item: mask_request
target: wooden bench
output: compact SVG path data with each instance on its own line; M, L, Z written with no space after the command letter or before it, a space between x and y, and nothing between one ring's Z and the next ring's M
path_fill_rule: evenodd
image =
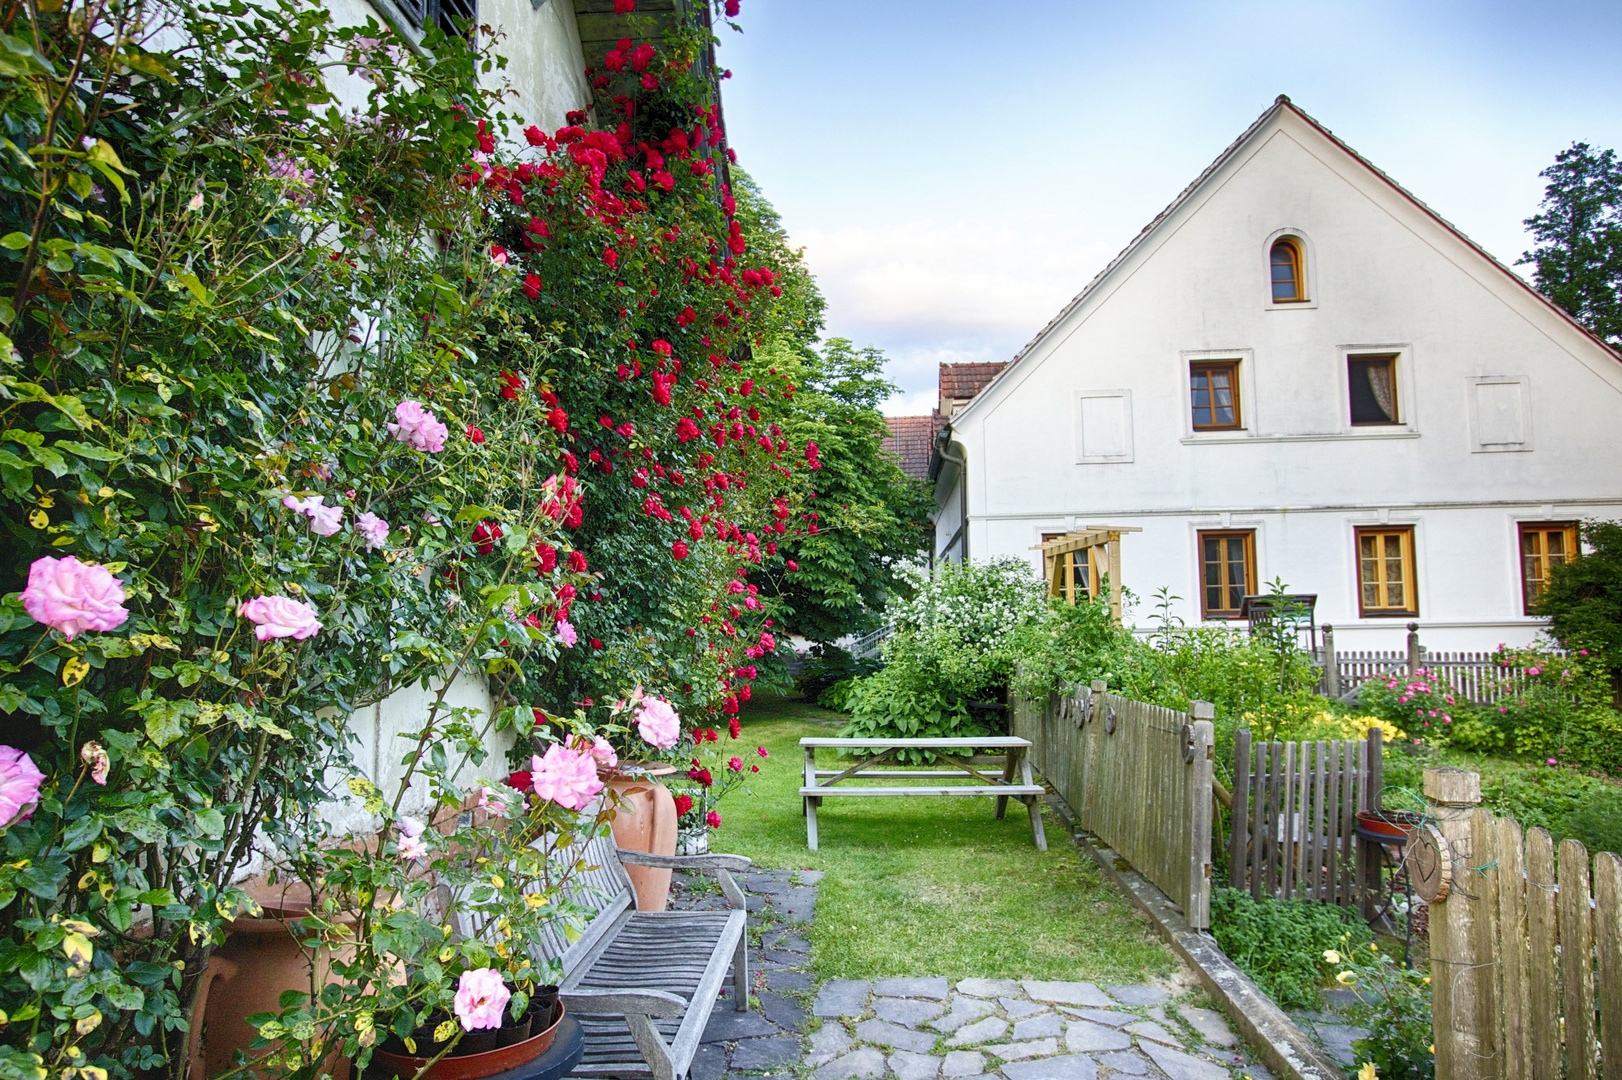
M1027 752L1031 744L1025 738L1005 737L920 739L898 738L802 738L799 743L805 752L804 786L800 789L807 825L808 848L818 850L817 809L825 797L966 796L992 796L996 798L995 818L1002 819L1010 796L1026 804L1038 850L1048 850L1040 813L1040 799L1045 789L1034 782ZM946 763L959 766L952 770L878 768L891 762L902 749L927 750ZM818 748L879 750L842 770L816 769L815 753ZM928 784L916 786L844 787L834 786L855 777L890 780L979 780L977 784ZM1001 750L1001 776L981 771L987 764L974 750Z
M617 849L610 838L598 838L576 848L589 867L568 886L569 899L595 912L579 937L571 942L560 924L547 930L543 958L560 958L565 974L558 996L585 1029L585 1053L571 1075L677 1080L687 1074L720 991L730 970L737 1011L746 1011L749 991L745 896L729 872L747 870L752 861L738 855L660 856ZM730 906L726 911L638 912L625 864L713 872ZM478 929L465 914L458 915L463 933L471 935Z

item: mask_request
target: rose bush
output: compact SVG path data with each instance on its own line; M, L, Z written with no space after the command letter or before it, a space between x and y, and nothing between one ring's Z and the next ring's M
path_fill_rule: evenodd
M749 240L734 215L712 91L692 61L706 43L696 21L642 56L636 86L612 98L624 119L602 132L571 123L508 148L492 134L510 125L478 74L500 59L430 31L424 55L391 46L381 26L337 27L319 7L182 3L149 10L138 1L91 8L22 8L0 41L9 137L23 150L0 161L0 249L13 285L0 307L0 517L8 542L0 626L0 710L7 714L0 872L1 1077L181 1075L194 990L229 918L257 910L241 882L260 867L306 881L320 900L304 929L346 954L339 987L262 1020L261 1066L298 1071L336 1047L363 1060L382 1030L407 1038L463 971L500 970L513 992L547 985L524 948L545 920L573 918L546 860L603 823L578 811L595 781L573 736L607 732L616 717L591 704L637 678L667 694L691 722L737 710L760 657L776 649L770 604L750 576L791 570L774 545L817 456L783 435L774 412L794 389L753 357L780 289L775 273L743 262ZM346 715L417 682L432 692L391 799L353 761ZM491 796L470 784L501 739L534 768L523 810L442 843L445 819ZM443 930L423 912L432 881L460 888L492 929L443 958ZM490 714L450 704L452 679L477 672L496 706ZM371 823L365 846L334 844L334 798ZM366 104L349 115L331 108L330 80L363 79Z

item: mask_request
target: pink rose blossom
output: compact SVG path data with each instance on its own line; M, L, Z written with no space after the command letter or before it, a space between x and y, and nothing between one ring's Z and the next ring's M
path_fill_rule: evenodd
M395 411L396 421L387 425L389 432L399 441L426 453L440 453L449 434L447 426L437 420L433 412L423 407L421 403L407 398L398 404Z
M590 753L600 768L614 769L618 763L617 754L610 743L600 736L594 736Z
M397 824L400 835L397 845L399 853L402 857L415 860L425 858L428 853L426 844L421 838L425 828L423 823L411 818L401 818Z
M728 768L735 772L741 772L743 767L743 762L741 758L734 756L728 760Z
M44 774L40 772L26 753L10 746L0 746L0 829L30 817L38 798Z
M486 810L490 817L504 818L509 815L509 807L500 792L482 785L476 807Z
M115 630L128 619L129 613L122 605L125 595L123 584L104 567L83 563L73 556L58 558L44 556L31 563L27 586L22 594L25 610L36 621L60 631L68 642L85 630L105 632Z
M96 742L92 741L86 743L81 747L80 756L82 761L91 768L91 778L96 784L105 786L110 770L110 760L107 751Z
M336 506L329 507L317 504L309 509L309 514L311 531L322 536L332 536L340 530L343 517L343 508ZM316 499L319 504L321 499Z
M380 549L386 545L390 528L389 523L368 510L357 518L354 527L365 540L368 550Z
M661 698L648 697L644 700L637 712L637 725L640 736L649 744L659 749L667 749L675 745L679 738L680 728L680 718L669 702Z
M718 811L712 810L706 814L706 823L711 828L719 828L722 822L722 818Z
M497 1029L502 1026L504 1010L512 997L500 973L491 967L465 971L461 974L454 1000L454 1010L464 1030Z
M594 756L589 752L578 752L559 743L549 748L544 756L532 756L532 785L537 796L572 810L582 810L605 785L598 779Z
M310 604L281 596L260 596L239 605L238 615L256 623L255 633L258 640L265 641L274 638L292 637L299 640L310 638L322 629L322 624L316 617L316 611Z
M573 648L578 640L578 633L567 619L558 620L555 628L558 639L566 648Z

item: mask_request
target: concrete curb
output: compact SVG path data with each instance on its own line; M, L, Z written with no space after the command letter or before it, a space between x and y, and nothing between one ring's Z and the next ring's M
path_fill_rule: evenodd
M1285 1080L1345 1080L1345 1074L1259 987L1222 952L1212 937L1189 926L1182 913L1165 894L1135 870L1117 853L1078 828L1068 806L1054 795L1046 801L1066 822L1076 843L1154 924L1157 930L1177 954L1197 972L1201 982L1272 1071Z

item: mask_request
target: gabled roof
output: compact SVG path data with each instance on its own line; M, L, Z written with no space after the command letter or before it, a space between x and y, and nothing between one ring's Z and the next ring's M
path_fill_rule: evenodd
M977 395L1007 366L1007 362L972 362L955 364L941 363L939 369L939 392L942 399L970 399Z
M883 449L895 455L899 461L902 469L907 475L919 480L927 480L931 452L936 432L946 424L938 412L930 415L920 416L887 417L886 421L890 434L882 443Z
M1471 249L1508 279L1620 362L1622 354L1616 349L1527 282L1325 127L1282 94L1164 209L1025 345L990 383L995 383L1024 360L1042 340L1079 307L1155 232L1160 225L1174 214L1217 172L1234 157L1262 129L1282 111L1287 110L1319 133L1348 156ZM963 411L970 411L977 402L970 402Z

